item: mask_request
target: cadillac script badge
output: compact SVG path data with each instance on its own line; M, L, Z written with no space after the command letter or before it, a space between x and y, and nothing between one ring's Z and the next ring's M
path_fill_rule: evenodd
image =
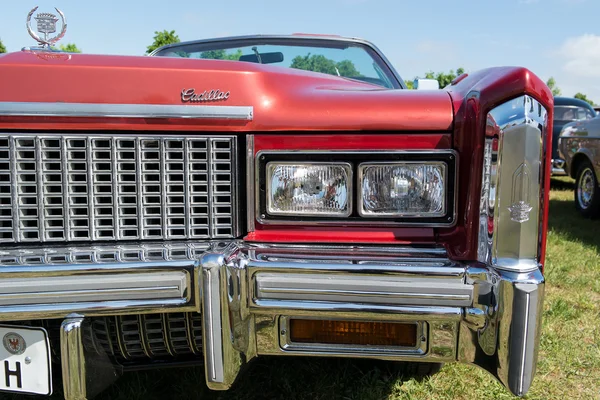
M212 102L217 101L226 100L230 97L230 92L228 91L225 92L220 90L206 90L202 92L198 92L193 88L188 89L183 89L181 93L181 98L182 102Z
M60 17L60 19L54 14L48 13L39 13L34 17L37 23L37 32L43 35L43 38L32 30L31 19L34 13L38 10L37 6L29 12L27 19L27 28L30 35L43 47L48 49L64 37L67 29L67 23L64 15L57 7L55 9ZM49 36L57 32L57 23L59 19L62 23L62 28L59 34L55 36Z
M3 344L6 350L10 353L14 355L19 355L24 353L26 349L26 343L23 337L19 334L12 332L8 332L3 338Z
M512 204L508 209L510 212L511 220L520 223L527 222L530 218L530 213L533 208L530 205L529 199L531 175L527 166L524 162L516 170L513 175L512 198Z

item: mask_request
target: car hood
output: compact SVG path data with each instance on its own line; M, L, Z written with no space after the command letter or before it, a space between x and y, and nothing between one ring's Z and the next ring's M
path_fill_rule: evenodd
M343 130L378 131L385 130L408 131L450 131L453 123L453 109L450 97L444 90L434 91L392 90L349 79L280 67L224 60L200 60L158 57L109 56L36 52L21 52L5 55L0 61L0 102L94 103L109 104L154 104L196 106L252 106L253 120L237 123L210 123L210 129L248 131L290 131ZM182 100L182 91L194 89L196 93L216 91L229 94L228 98L215 101L190 103Z

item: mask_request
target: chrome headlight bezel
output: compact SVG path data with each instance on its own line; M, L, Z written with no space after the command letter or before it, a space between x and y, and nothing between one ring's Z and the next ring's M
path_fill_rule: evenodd
M355 151L349 150L333 150L329 151L315 150L280 151L276 150L268 150L256 152L254 160L254 175L255 197L254 203L256 221L263 225L277 225L366 226L388 226L429 227L453 227L456 222L458 153L449 149L437 150L439 149L428 150ZM444 163L446 167L446 174L445 211L443 215L433 216L379 216L361 215L358 210L359 204L362 200L361 189L362 183L359 178L359 169L362 164L393 163L403 162L424 163ZM352 213L346 217L275 215L269 214L267 210L266 166L269 162L294 163L316 163L349 164L352 168L353 181L351 185L353 192L351 201Z

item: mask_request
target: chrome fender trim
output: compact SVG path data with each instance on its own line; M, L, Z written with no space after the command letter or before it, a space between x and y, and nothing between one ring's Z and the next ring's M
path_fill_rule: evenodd
M542 319L545 281L540 270L524 273L520 273L482 268L470 268L468 280L472 282L479 291L474 308L482 311L476 315L467 316L460 326L457 361L476 364L491 373L495 377L515 395L522 396L529 390L536 370Z

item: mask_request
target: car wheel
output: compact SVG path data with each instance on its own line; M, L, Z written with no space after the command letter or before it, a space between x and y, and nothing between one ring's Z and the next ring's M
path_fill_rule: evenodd
M576 209L585 217L590 218L596 218L600 217L600 190L598 186L598 181L592 164L587 159L579 166L576 178L576 184L574 197Z

